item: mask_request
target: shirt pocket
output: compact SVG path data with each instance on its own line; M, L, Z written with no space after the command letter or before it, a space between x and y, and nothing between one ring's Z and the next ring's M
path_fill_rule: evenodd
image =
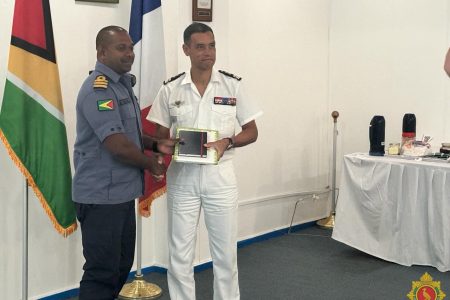
M169 107L169 112L171 120L171 123L175 125L175 127L192 127L193 121L193 114L192 116L193 109L192 105L182 105L178 106L175 106Z
M125 132L133 132L137 130L137 125L136 114L134 106L131 99L129 98L118 99L119 106L119 110L121 118L124 128Z
M236 106L226 105L222 105L212 104L213 124L220 132L224 136L230 136L234 134L236 115Z
M74 157L75 165L77 165L77 163L83 160L95 159L96 161L100 156L100 151L99 149L95 149L89 150L84 149L82 150L75 150L74 153Z

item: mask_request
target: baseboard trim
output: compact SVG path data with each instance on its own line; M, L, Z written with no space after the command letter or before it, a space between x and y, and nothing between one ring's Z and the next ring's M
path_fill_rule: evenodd
M255 243L277 237L281 236L288 233L289 227L284 228L267 233L251 238L240 241L236 244L238 248L242 248ZM78 296L78 288L68 290L52 295L41 298L38 300L58 300L70 298ZM163 267L155 266L150 266L141 269L141 273L145 275L151 273L167 273L167 269ZM292 226L291 231L292 232L298 231L304 229L315 226L316 222L312 221L302 224ZM208 261L194 267L194 272L200 272L207 269L212 268L212 261ZM133 279L137 271L134 271L129 273L128 279Z
M270 239L272 238L281 236L288 233L289 227L288 227L277 230L264 234L251 238L243 240L238 242L237 247L240 248L247 246L254 243ZM315 226L316 222L317 221L312 221L310 222L309 222L292 226L291 231L292 232L298 231L304 229L314 226Z

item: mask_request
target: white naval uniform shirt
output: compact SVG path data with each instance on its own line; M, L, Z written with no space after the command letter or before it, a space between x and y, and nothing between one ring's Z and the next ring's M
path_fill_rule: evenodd
M235 133L236 120L240 126L242 126L262 115L262 112L256 104L244 95L242 88L242 81L213 70L210 81L202 98L192 80L189 72L170 82L162 86L153 104L147 119L170 129L172 138L176 133L176 128L182 127L218 130L220 139L233 136ZM216 97L227 98L236 98L236 106L229 105L215 104L214 100ZM232 158L234 149L225 152L219 163Z

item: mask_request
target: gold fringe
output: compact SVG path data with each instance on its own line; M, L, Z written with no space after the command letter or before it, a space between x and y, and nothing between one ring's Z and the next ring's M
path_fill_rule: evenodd
M34 181L34 179L18 157L10 145L2 130L0 128L0 138L4 144L7 150L9 155L21 172L28 180L28 184L32 187L44 210L50 219L55 229L61 234L66 237L73 233L77 229L77 225L76 221L67 228L62 227L57 221L53 213L43 195Z
M146 217L150 217L151 213L151 205L154 200L159 197L163 195L166 191L166 186L165 186L155 191L146 198L142 200L139 201L139 212L141 216Z

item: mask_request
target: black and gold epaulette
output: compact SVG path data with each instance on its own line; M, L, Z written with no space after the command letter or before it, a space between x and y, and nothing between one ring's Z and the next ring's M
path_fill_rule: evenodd
M179 78L180 77L186 73L184 72L183 72L179 74L175 76L174 76L167 80L162 83L165 85L166 85L166 84L171 82Z
M239 81L242 79L242 78L235 75L222 70L219 70L219 72L229 77L231 77Z
M108 81L104 75L98 75L95 79L93 83L93 88L107 89L108 85Z

